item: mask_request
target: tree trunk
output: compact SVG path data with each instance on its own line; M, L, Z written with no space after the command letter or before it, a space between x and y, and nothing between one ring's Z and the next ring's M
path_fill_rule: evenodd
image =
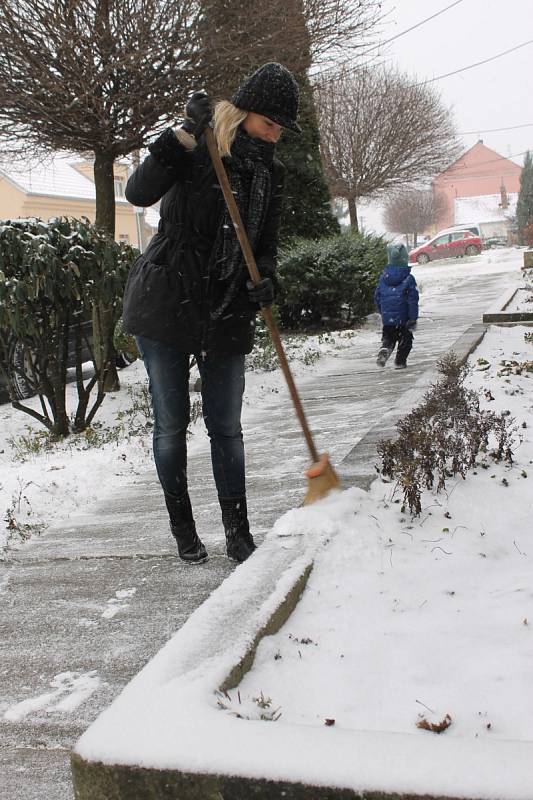
M348 204L350 219L350 224L353 231L359 232L359 229L357 213L356 198L348 198Z
M97 227L107 232L113 239L115 235L115 206L114 175L113 168L114 160L112 154L96 152L94 164L94 174L96 197L96 218L95 223Z
M113 310L102 304L92 308L93 342L93 346L95 362L98 373L98 385L105 393L117 391L121 388L115 363L113 343Z
M104 392L113 392L120 389L120 384L114 358L114 351L112 345L113 332L112 328L112 311L101 304L98 309L93 309L93 326L94 348L97 369L100 373L99 384ZM114 239L115 233L115 196L114 185L113 156L109 153L95 152L94 174L96 197L96 226L105 231Z

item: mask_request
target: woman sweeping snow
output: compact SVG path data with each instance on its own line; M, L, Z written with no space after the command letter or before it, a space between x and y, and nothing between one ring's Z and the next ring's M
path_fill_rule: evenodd
M192 564L207 560L207 551L197 534L188 492L186 434L190 418L189 385L189 357L194 354L201 375L204 420L211 443L212 467L221 509L228 557L242 563L255 549L247 514L244 447L241 422L245 354L253 348L256 312L274 301L277 246L285 168L273 155L283 127L297 131L298 87L293 75L280 64L267 63L245 80L230 100L217 103L213 114L214 133L262 278L256 286L250 282L237 237L227 211L203 135L212 118L207 95L197 91L187 103L185 123L178 129L168 128L149 148L150 153L128 181L126 197L135 206L149 206L161 199L159 231L132 267L124 298L124 329L134 334L148 374L154 414L154 457L180 559Z

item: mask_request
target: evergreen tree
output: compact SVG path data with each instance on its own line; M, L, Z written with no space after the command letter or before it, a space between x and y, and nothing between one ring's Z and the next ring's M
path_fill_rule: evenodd
M220 99L229 99L242 80L267 61L278 61L294 73L300 88L299 123L302 129L301 135L285 130L275 152L287 169L280 236L282 242L297 236L316 239L340 232L340 228L330 206L330 195L325 179L320 155L318 126L311 87L307 75L311 62L312 42L306 21L306 10L301 0L276 0L258 6L255 0L202 0L204 16L200 32L204 46L198 72L213 103ZM280 27L280 10L283 6L283 25Z
M530 151L526 151L523 168L520 179L520 190L517 204L516 215L517 228L520 233L531 223L533 223L533 157Z
M324 176L319 147L319 136L312 91L307 77L298 79L300 90L300 100L299 123L302 129L301 135L285 131L277 147L277 155L287 168L280 236L282 241L296 236L315 239L339 233L341 227L332 212L329 191Z

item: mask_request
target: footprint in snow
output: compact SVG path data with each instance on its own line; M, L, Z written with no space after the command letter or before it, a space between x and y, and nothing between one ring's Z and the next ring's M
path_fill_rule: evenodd
M114 597L107 601L107 607L101 615L104 619L110 619L122 610L123 610L129 606L125 601L130 598L133 597L136 592L136 588L117 590Z
M24 700L9 707L3 715L6 721L19 721L33 712L41 711L50 712L71 712L84 702L99 688L102 683L95 670L84 673L70 671L61 673L54 677L50 683L52 690L41 695Z

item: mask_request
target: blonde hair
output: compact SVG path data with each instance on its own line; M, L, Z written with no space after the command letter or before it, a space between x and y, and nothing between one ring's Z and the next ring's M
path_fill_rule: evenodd
M223 100L218 102L215 106L214 113L214 133L217 143L219 152L221 156L229 156L231 148L239 126L247 116L248 112L234 106L231 102Z

